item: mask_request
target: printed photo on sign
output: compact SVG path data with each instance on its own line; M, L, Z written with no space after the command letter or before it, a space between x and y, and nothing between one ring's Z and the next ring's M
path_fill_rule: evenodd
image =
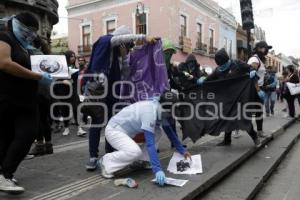
M49 73L52 77L57 78L70 78L70 77L67 64L66 59L64 55L33 55L35 56L31 56L31 63L32 71L39 73Z

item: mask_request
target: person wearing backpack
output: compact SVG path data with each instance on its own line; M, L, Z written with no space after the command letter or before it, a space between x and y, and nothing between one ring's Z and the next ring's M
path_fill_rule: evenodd
M276 98L276 88L278 81L275 73L272 69L272 66L268 66L267 71L264 78L264 84L262 88L266 95L265 98L265 102L266 116L268 117L271 115L269 114L274 115L274 109Z
M97 92L97 90L93 91L91 84L99 88L97 82L100 81L94 79L101 79L100 82L104 79L106 79L103 84L107 89L107 93L103 99L95 98L106 105L106 112L98 114L97 117L92 117L92 123L89 132L89 151L90 157L86 165L86 170L91 171L96 170L97 166L100 139L101 125L105 124L105 119L109 120L113 115L113 111L115 110L114 105L120 101L116 98L120 93L120 88L118 84L117 87L113 87L114 83L121 81L121 77L129 67L129 56L130 51L136 44L148 42L153 44L156 40L154 38L150 38L142 34L132 34L132 33L129 27L123 25L119 27L111 34L103 35L93 44L92 53L89 64L85 72L84 77L85 88L91 90L89 91ZM105 142L105 152L109 153L114 151L113 147L107 142Z
M256 43L254 48L253 55L248 61L248 64L252 66L251 67L255 69L256 73L256 76L258 79L257 83L256 88L261 99L261 107L260 111L255 113L257 129L258 136L263 138L267 136L263 133L263 111L265 95L265 92L263 91L264 79L266 71L265 65L266 57L267 56L270 49L272 49L272 46L269 46L265 41L261 41Z

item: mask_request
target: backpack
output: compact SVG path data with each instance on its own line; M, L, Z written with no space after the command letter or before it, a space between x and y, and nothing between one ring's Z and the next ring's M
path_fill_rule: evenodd
M104 109L102 106L98 105L87 105L90 104L101 103L105 103L105 97L101 98L97 98L97 97L102 96L105 92L105 84L107 84L107 82L105 78L101 79L101 75L100 74L100 79L96 79L90 80L86 83L85 87L84 96L85 96L81 110L82 113L93 118L95 118L100 119L98 118L104 119Z

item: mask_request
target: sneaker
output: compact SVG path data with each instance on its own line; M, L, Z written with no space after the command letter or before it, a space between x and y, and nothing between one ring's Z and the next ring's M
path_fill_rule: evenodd
M53 147L52 143L48 142L46 142L45 145L45 154L53 154L54 150L53 152Z
M34 147L29 153L29 155L40 156L44 155L45 153L45 144L37 143L36 143Z
M240 138L242 136L239 130L235 130L237 131L234 131L232 137L236 139Z
M2 175L0 175L0 191L2 191L10 193L23 193L25 191L23 187L17 186L11 179L7 179Z
M266 117L269 117L271 115L268 113L266 113Z
M98 162L98 164L101 169L101 175L105 178L110 179L114 177L114 175L112 174L107 173L105 169L105 167L102 163L102 159L104 158L101 158Z
M64 132L61 134L64 136L68 136L70 132L69 128L65 128Z
M81 137L86 135L88 133L81 128L83 127L78 127L78 129L77 136Z
M231 141L225 141L225 140L217 144L217 146L231 146Z
M98 159L96 158L90 158L88 162L86 164L86 170L89 171L93 171L97 169L97 165Z
M258 137L265 138L268 136L266 135L265 135L263 131L257 131L257 133Z

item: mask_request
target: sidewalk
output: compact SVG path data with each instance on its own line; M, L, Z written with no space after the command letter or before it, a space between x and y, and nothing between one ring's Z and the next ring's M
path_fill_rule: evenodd
M242 137L238 139L233 139L233 145L230 147L217 147L214 145L220 141L222 136L217 138L209 136L203 138L193 145L190 141L185 141L188 145L189 149L192 154L201 154L204 174L190 176L169 174L166 170L169 160L173 153L170 149L170 144L164 136L159 146L162 165L168 177L183 179L188 179L189 181L183 188L167 187L161 188L152 183L153 175L151 171L139 171L131 172L123 177L133 177L139 184L139 189L129 189L121 187L115 187L112 180L106 180L101 177L99 171L90 173L85 171L85 163L88 157L88 149L86 141L82 141L71 148L62 150L52 155L36 158L32 160L24 161L16 174L16 177L21 185L25 187L26 192L19 196L12 196L4 193L0 193L0 199L34 199L38 200L63 199L83 199L90 200L97 199L106 200L111 199L116 200L167 199L190 199L195 195L192 191L203 191L213 183L217 181L231 170L250 156L255 150L253 143L249 136L243 133ZM266 118L264 124L264 129L267 134L277 133L283 130L281 128L291 122L291 119L283 118L281 111L284 105L277 103L277 108L275 116ZM101 142L101 154L103 155L104 146ZM297 112L299 107L296 103Z

